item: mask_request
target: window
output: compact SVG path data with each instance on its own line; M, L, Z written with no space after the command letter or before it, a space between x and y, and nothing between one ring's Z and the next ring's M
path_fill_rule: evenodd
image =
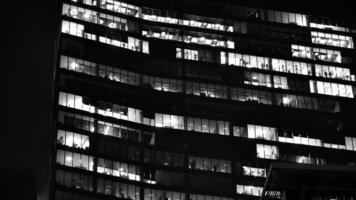
M184 129L184 118L183 116L179 116L166 114L162 114L156 113L155 116L155 126L158 127L165 127L177 129Z
M212 159L209 158L195 157L190 156L189 159L189 169L203 170L208 171L218 172L225 173L231 173L231 162L226 160Z
M233 200L233 198L224 197L216 196L205 195L195 194L189 194L190 199L193 200Z
M292 51L292 56L294 57L305 58L309 59L325 61L330 62L341 63L342 61L341 52L339 51L325 49L306 47L307 46L295 45L293 43L291 47Z
M224 135L229 135L229 122L223 121L210 120L206 119L196 118L188 117L187 120L187 130L189 131L193 131L206 133L210 133Z
M326 45L340 47L345 48L349 48L353 49L354 47L353 41L352 37L348 36L339 35L335 34L331 34L327 33L319 32L312 31L311 34L312 43Z
M128 31L128 27L127 20L125 19L114 16L96 12L88 9L84 9L84 8L71 5L67 4L63 4L62 14L67 16L73 18L88 22L102 25L113 29L117 29L121 30Z
M273 76L274 86L274 88L289 89L288 80L287 82L287 77L279 76Z
M104 115L105 116L109 116L114 118L121 119L129 121L132 121L137 123L141 123L141 118L142 114L141 110L136 109L129 107L113 104L101 101L99 101L98 104L98 114Z
M291 13L275 11L271 10L267 10L267 20L273 22L289 24L295 24L299 26L307 26L308 24L307 20L307 16L302 14Z
M90 105L90 101L88 98L77 95L70 94L68 93L60 92L59 95L59 100L58 104L64 106L81 110L87 111L92 113L95 111L95 107Z
M329 29L337 31L348 32L350 32L350 30L351 29L347 28L341 24L337 23L331 23L331 20L324 18L319 18L313 17L311 18L310 27L314 28L323 29Z
M323 94L327 95L338 96L343 97L354 98L353 90L351 85L347 85L334 83L327 82L317 81L310 80L310 92L313 93Z
M350 137L345 137L345 145L347 150L356 151L356 138Z
M312 55L311 49L312 48L303 46L297 45L292 45L292 55L293 57L306 58L311 59L313 58Z
M56 183L62 185L73 188L80 189L87 191L93 191L93 178L83 174L67 172L68 171L56 170Z
M260 73L250 72L244 72L244 83L250 85L263 86L268 87L272 87L271 80L271 76L269 75L264 74Z
M315 64L315 68L316 76L318 77L322 77L334 79L338 79L351 81L355 81L355 75L351 75L350 70L351 69L346 68L342 68L340 67L323 65Z
M184 158L182 154L169 152L164 152L155 150L151 150L145 149L144 153L143 162L146 163L152 164L156 164L164 166L180 167L181 168L185 166Z
M128 199L135 200L140 200L140 194L139 196L140 187L138 186L125 183L110 181L112 180L98 179L97 182L97 193L114 196L118 198Z
M183 81L174 79L163 78L159 77L147 76L143 76L143 80L142 83L144 86L148 86L156 90L167 92L173 92L177 93L179 92L183 92Z
M73 132L61 130L58 130L57 133L57 144L63 145L76 148L85 149L89 148L89 136L84 135L75 133Z
M144 136L140 135L143 134L137 129L130 128L126 126L120 125L115 124L102 121L101 122L99 119L98 124L97 132L102 134L111 136L116 137L134 142L142 142L144 141L140 141L140 137L142 140ZM146 139L149 139L149 144L154 143L154 135L155 134L151 133L151 137Z
M76 23L63 20L62 23L62 33L64 33L80 37L83 37L84 25L83 25Z
M75 58L62 55L60 61L60 68L61 68L78 72L83 73L89 75L96 76L96 70L95 63L94 63L80 59Z
M250 195L255 196L261 196L262 194L262 192L263 188L261 187L254 186L242 185L238 185L240 184L236 185L237 193L238 194Z
M57 150L57 153L56 162L59 164L67 166L72 167L78 168L86 170L93 171L93 164L94 166L93 157L91 156L89 156L81 154L70 152L69 151Z
M144 191L144 200L184 200L185 198L185 194L183 193L171 191L156 190L154 189L145 188Z
M94 118L89 117L81 115L69 113L67 112L59 111L58 118L58 123L62 125L77 129L85 130L86 131L93 132L95 131L94 122Z
M115 176L131 180L140 181L141 181L140 170L140 168L134 165L124 163L120 162L111 161L106 159L99 158L98 161L97 172L113 176Z
M193 60L198 61L199 59L198 52L197 50L185 49L184 50L184 59L191 60ZM179 53L181 51L180 48L177 48L177 58L180 58Z
M220 98L227 99L227 87L219 85L194 82L186 81L186 94L192 94L198 96L208 97L215 98Z
M278 148L277 146L266 145L260 144L256 144L257 154L257 158L271 159L275 160L278 159L279 155Z
M131 85L139 85L140 75L140 74L124 70L103 65L100 65L99 68L99 75L100 77L114 81Z
M278 137L277 130L278 129L271 127L255 125L252 125L248 124L247 126L248 138L253 138L266 140L277 141L277 135Z
M266 177L266 169L264 168L258 168L247 166L242 166L243 170L243 175L249 176L262 177Z
M104 9L127 15L137 17L139 17L140 7L139 7L129 4L123 2L108 0L101 0L100 3L100 7Z
M233 26L220 24L221 23L212 23L200 20L194 20L192 19L200 18L200 19L204 17L199 16L188 15L184 14L187 18L188 19L180 19L175 16L178 15L174 12L169 11L165 10L156 9L148 8L143 8L142 11L142 18L145 20L153 21L172 24L177 24L187 26L196 27L200 28L217 30L222 31L233 32ZM212 20L217 21L221 21L223 20L217 19L209 19ZM208 18L205 19L209 20Z

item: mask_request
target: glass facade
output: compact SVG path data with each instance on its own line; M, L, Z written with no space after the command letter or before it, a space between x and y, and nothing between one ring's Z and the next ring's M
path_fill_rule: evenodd
M307 14L223 4L219 1L213 6L201 0L191 1L192 5L198 2L202 12L195 12L179 4L174 9L163 2L161 6L153 2L102 0L67 0L62 3L60 14L60 35L57 65L55 103L55 149L53 154L54 186L52 197L56 200L84 199L176 200L225 200L256 199L261 196L270 164L276 162L296 163L302 165L318 165L351 164L355 162L352 156L356 151L356 139L352 127L355 86L354 53L354 37L347 23ZM280 195L280 191L265 191L276 194ZM279 34L288 36L279 38Z

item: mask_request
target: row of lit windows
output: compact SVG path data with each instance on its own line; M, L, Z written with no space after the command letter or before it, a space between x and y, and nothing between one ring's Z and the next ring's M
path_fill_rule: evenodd
M113 29L117 29L125 31L128 31L128 27L127 20L115 16L109 15L102 13L98 13L98 12L71 5L65 4L63 4L62 12L62 16L63 15L80 20L89 22L106 26Z
M266 169L264 168L259 168L247 166L243 166L242 169L243 167L243 174L248 176L261 177L266 177Z
M100 4L99 3L100 8L127 15L136 17L140 17L139 15L141 11L140 7L139 7L129 4L122 2L110 0L99 0ZM88 5L97 5L93 3L91 4ZM96 2L95 0L94 2Z
M65 165L66 166L78 168L86 170L93 171L94 165L94 160L92 156L87 156L87 155L70 152L69 151L57 150L56 162L59 164Z
M217 172L226 173L231 173L231 162L226 160L215 159L209 158L197 157L189 156L189 169L201 170ZM132 173L128 171L136 167L131 167L124 163L114 162L107 160L102 159L98 159L97 170L100 173L122 177L132 180L136 180L140 181L141 179L137 175L140 173ZM57 137L58 144L65 145L69 147L80 148L89 148L89 136L75 133L68 131L58 130ZM81 163L82 157L84 156L75 156L71 153L66 153L60 150L57 155L57 162L60 164L69 166L74 167L79 167L81 164L73 165L73 159L81 159L75 162ZM264 168L257 168L248 166L243 166L243 174L249 176L265 177L266 173ZM151 158L153 154L157 154L159 152L151 153L149 149L148 151L145 151L145 157L144 161L147 163L152 163L156 164L155 159ZM161 157L166 157L165 161L158 162L158 164L169 165L171 159L171 154L166 156L158 156ZM142 180L153 184L155 179L151 179L149 180ZM89 170L88 166L86 164L84 169ZM182 167L183 165L178 165L178 167ZM174 159L177 161L180 159Z
M57 139L57 143L63 145L76 148L85 149L89 148L90 143L89 138L89 136L84 135L75 133L73 132L61 130L58 130Z
M275 93L251 89L235 88L231 88L231 99L233 100L247 102L253 102L265 104L282 106L305 109L320 110L331 112L338 112L339 110L338 102L330 100L325 100L296 95ZM185 81L185 90L186 94L192 94L198 96L227 99L228 97L228 88L225 86L195 82ZM100 65L99 75L104 78L132 85L139 85L140 74L139 74L115 68ZM164 78L147 76L143 76L142 83L143 81L143 86L148 86L156 90L172 92L183 92L183 81L179 80ZM94 63L89 62L64 56L61 57L61 68L63 68L91 75L95 75L96 69L92 67ZM275 85L280 88L284 88L288 87L283 78L276 78Z
M141 190L143 193L143 200L183 200L188 198L192 200L232 200L233 198L219 196L205 195L193 193L188 194L180 192L167 190L163 190L147 188L142 188L136 185L115 181L99 178L95 181L95 178L87 175L71 172L59 170L56 170L56 183L62 185L86 191L94 191L94 184L92 183L96 182L96 192L100 194L108 195L113 196L119 198L135 200L141 200L140 196ZM88 199L90 198L78 195L74 195L74 193L61 192L57 191L55 200L69 200L73 198ZM244 187L241 185L237 185L237 193L240 194L254 195L254 192L250 193L249 189L245 188L242 194L239 191L239 187ZM245 187L255 187L253 186L244 186ZM91 200L95 198L90 197Z
M326 45L338 47L349 48L353 49L354 47L353 41L352 37L348 36L339 35L335 34L325 33L312 31L311 33L311 37L312 43L324 45Z
M350 31L349 28L333 25L332 25L325 23L318 23L310 22L310 27L320 29L334 30L337 31L348 32Z
M292 54L293 57L304 58L316 60L318 60L330 62L341 63L342 61L341 53L340 51L324 49L308 47L306 46L296 45L292 44L291 46Z
M183 130L193 130L199 132L205 132L209 133L225 135L229 135L229 127L228 122L214 120L210 120L197 118L191 118L187 117L187 128L185 128L185 122L184 120L186 117L174 115L155 113L154 119L144 118L143 120L142 111L140 110L129 107L112 104L100 101L98 105L96 110L94 106L90 105L89 99L80 96L62 92L59 92L59 105L86 111L93 113L95 112L101 115L134 122L138 123L142 123L153 126L160 127L166 127ZM207 122L206 125L211 128L205 128L205 122ZM201 125L202 121L204 124Z
M198 50L184 49L183 52L181 48L176 48L176 58L183 58L187 60L193 60L198 61L199 59L199 57Z
M313 93L323 94L328 95L345 97L352 98L354 98L353 90L352 86L343 84L333 83L320 81L316 81L310 80L309 82L310 88L310 92Z
M81 37L92 40L96 40L102 43L103 43L123 48L128 49L133 51L137 51L148 54L149 52L149 43L146 41L134 38L135 37L126 37L127 41L121 41L103 36L99 36L94 34L84 32L84 25L78 23L66 21L67 20L63 20L62 23L62 33L64 33L76 36Z
M110 0L98 0L100 8L127 15L145 19L146 20L159 22L171 24L176 24L207 29L209 29L232 32L235 31L233 26L225 25L221 24L222 20L218 19L208 18L200 16L196 16L176 13L171 11L148 8L143 8L130 4L118 1ZM261 18L272 22L288 24L295 24L299 26L309 26L313 28L324 29L329 29L337 31L349 32L349 29L341 26L337 24L333 24L328 20L319 21L317 22L313 19L308 20L308 16L304 14L293 13L270 10L261 10L260 14L256 9L245 7L238 6L240 7L234 7L238 10L236 12L241 14L245 17L253 16L255 18ZM85 0L83 3L87 5L97 6L97 1ZM192 20L192 18L202 18L206 20ZM181 15L186 19L181 19L176 16ZM216 22L211 23L205 21L207 20ZM77 0L71 0L75 2Z
M145 124L158 127L163 127L176 129L223 135L230 135L229 122L197 118L186 117L174 115L166 114L155 113L154 119L150 119L146 118L143 122ZM103 115L135 122L138 123L142 123L141 116L142 111L137 109L133 108L105 103L105 104L99 102L99 104L97 113ZM95 106L86 105L81 96L74 95L66 93L60 92L59 99L59 105L61 105L78 109L88 111L90 111L89 107L95 110ZM247 137L253 138L251 137L262 138L268 140L276 140L276 136L275 129L268 127L261 127L252 125L248 127L248 133ZM243 137L243 131L237 128L233 128L233 136ZM108 131L111 129L107 129L104 134L113 135ZM105 113L102 109L105 105L106 110ZM314 144L319 144L316 140ZM313 146L313 143L308 144ZM283 142L282 138L280 142ZM329 147L326 144L325 147ZM288 141L284 140L286 142Z
M174 14L175 13L157 9L146 8L142 9L142 18L146 20L165 23L173 24L177 24L187 26L196 27L200 28L217 30L222 31L233 32L233 26L231 25L226 25L218 23L214 23L206 22L200 20L186 19L182 19L176 18Z
M155 143L155 134L151 132L143 131L136 129L130 128L126 126L120 125L99 120L97 121L97 125L94 125L94 119L89 117L79 115L60 112L58 117L58 121L63 124L67 124L73 127L91 132L97 132L101 134L110 136L134 142L152 145L156 144ZM90 142L87 136L76 134L74 134L71 132L59 130L57 141L59 144L66 145L72 147L84 149L88 149Z
M142 84L144 87L147 86L156 90L161 91L172 92L179 93L183 92L183 81L179 80L164 78L159 77L147 76L144 75L142 80Z
M293 13L283 12L268 10L267 11L267 20L273 22L289 24L295 24L301 26L308 26L307 16L306 15Z
M136 181L142 181L151 184L158 184L176 186L181 186L186 183L182 173L171 172L159 170L148 168L139 167L134 165L98 158L97 161L97 167L96 171L99 173L106 174L106 175L119 177L125 179ZM57 157L57 163L63 165L72 166L68 164L61 160L73 160L77 159L77 162L82 162L81 158L72 157L73 153L67 151L57 150L57 156L59 156L59 160ZM194 182L194 178L200 179L201 177L192 175L189 179ZM81 167L81 169L94 171L88 168ZM63 178L59 176L60 177L56 177L56 180L63 180ZM112 195L112 192L104 192L106 194ZM82 188L76 185L77 189L82 189ZM202 198L199 195L197 198L198 199ZM123 197L122 193L119 197ZM81 157L85 157L82 154ZM212 179L209 180L213 182ZM103 192L98 191L99 193Z
M288 107L302 109L315 110L319 110L329 112L333 112L335 113L340 111L340 102L333 100L327 100L319 98L310 97L298 95L272 92L268 92L254 89L238 88L231 88L231 99L234 100L256 104L258 103L270 105L275 105L284 107Z
M271 70L275 71L288 73L308 75L312 76L312 65L308 63L279 59L264 57L235 53L231 53L221 52L220 58L221 64L224 64L249 68L256 68L266 70ZM327 76L327 78L336 78L344 80L350 80L355 81L354 75L351 75L349 69L338 67L334 67L340 69L343 72L337 76ZM295 50L294 57L306 57L306 49L310 51L310 47L306 47L294 45L292 45L293 53ZM324 69L325 68L333 67L335 66L317 65ZM341 57L340 52L335 52L340 55L340 63L341 61ZM198 57L198 51L197 54L197 59ZM332 51L331 53L336 53Z
M279 76L273 76L260 73L250 72L244 72L244 83L248 85L262 86L267 87L271 87L285 89L296 89L295 87L291 88L288 86L295 82L291 80L288 82L287 77ZM310 93L315 93L336 96L352 98L354 97L353 90L352 86L343 84L334 83L309 80ZM308 88L302 88L306 91ZM301 88L297 88L299 90L303 90Z
M193 94L193 95L227 99L227 87L211 84L191 82L186 82L186 94ZM139 85L140 74L101 65L99 67L99 76L105 78L133 85ZM182 92L183 81L156 77L143 76L142 85L148 85L156 90L174 92ZM80 59L70 58L72 57L61 56L61 68L72 70L90 75L96 75L96 70L95 63L84 61ZM317 86L318 92L315 93L353 98L352 86L342 84L328 83L320 84L323 82L317 81ZM244 74L245 84L259 86L272 87L271 76L260 73L250 72L245 72ZM273 87L276 88L289 89L289 85L286 77L273 75ZM342 68L335 68L317 65L315 69L323 69L325 73L328 73L325 69L329 69L332 74L340 74ZM310 81L310 91L315 94L314 83L315 81ZM330 91L329 87L330 84Z
M138 123L142 123L149 125L159 127L164 127L177 129L184 130L193 130L193 131L210 133L224 135L229 135L229 122L213 120L197 118L186 117L174 115L166 114L155 113L154 119L150 119L142 120L142 111L134 108L101 102L99 102L99 105L96 110L95 107L90 104L90 100L81 96L60 92L59 97L59 105L73 108L90 112L97 110L96 112L101 115L108 116L119 119L121 119ZM109 128L105 128L104 134L108 134ZM186 122L187 126L184 126Z
M183 167L184 159L177 154L166 152L160 152L156 150L144 150L144 162L146 163L157 164L176 167ZM231 173L231 166L230 161L228 161L196 157L189 157L189 169L195 169L227 173ZM64 154L58 158L60 163L68 166L81 168L88 170L92 170L92 162L88 162L93 160L91 157L87 158L83 155L78 154L68 153L67 158L63 158ZM276 128L253 125L248 125L249 130L254 129L248 134L251 139L260 135L260 139L274 140ZM270 159L279 159L278 147L269 145L256 144L257 158ZM309 164L325 164L325 159L315 158L309 156L299 156L292 155L290 156L283 156L283 159L288 161ZM243 175L265 177L265 172L262 168L246 167L243 168ZM99 152L104 153L100 149L104 149L107 154L113 155L113 152L118 152L121 158L123 153L124 152L128 151L120 148L113 148L114 144L117 145L118 143L113 143L107 147L111 147L115 151L111 152L106 152L109 149L99 141L99 148ZM347 148L354 148L356 151L356 138L347 137L346 142L355 145ZM135 149L136 153L132 152L128 154L137 154L134 158L130 157L130 158L123 157L123 159L132 159L138 161L140 156L139 155L140 149ZM234 135L239 136L240 134L247 135L243 130L234 128ZM300 140L293 143L297 144L305 144L304 138L299 136ZM155 184L154 179L144 181L151 184ZM79 160L73 161L74 158ZM282 141L282 137L278 138ZM313 139L309 138L309 142ZM101 169L100 173L104 173ZM334 146L329 148L335 148ZM127 176L126 178L131 179ZM177 163L178 160L180 164Z
M343 150L349 150L354 151L356 146L356 138L349 137L345 137L345 144L333 144L324 142L320 139L307 137L309 136L304 137L299 134L295 135L292 133L290 137L286 136L279 136L277 128L257 125L248 124L247 127L237 126L232 127L233 132L233 136L240 137L255 139L260 139L265 140L276 141L284 143L299 144L318 147L331 148ZM285 131L283 135L287 134Z
M230 40L222 40L200 36L201 37L190 35L184 35L182 36L176 33L170 33L165 31L157 32L151 31L147 31L143 30L142 33L143 36L150 37L167 40L172 40L181 42L198 44L202 45L206 45L216 47L221 47L233 49L235 48L235 42Z
M99 158L98 157L97 164L97 172L100 173L112 176L120 177L126 179L137 181L141 181L140 170L138 166L121 162L113 161L105 159Z
M78 72L94 76L99 76L110 80L119 82L131 85L139 85L140 78L140 74L125 70L95 63L80 59L72 57L65 56L61 56L60 63L60 68L61 68Z
M352 150L356 151L356 138L345 137L346 146L326 143L322 143L320 139L316 139L298 136L292 136L292 138L278 136L278 141L282 142L315 146L322 146L327 148L344 149ZM246 128L233 126L233 135L240 137L256 138L268 140L275 140L277 134L275 128L255 125L247 125L248 129L248 133L246 132ZM160 152L153 150L145 150L144 162L154 164L159 164L169 166L180 167L184 166L183 158L179 158L179 156L168 152ZM210 159L204 161L200 160L206 158L191 157L189 164L189 169L196 169L212 171L226 172L230 172L230 162L227 161ZM257 147L258 157L266 159L278 159L278 147L267 145L258 145ZM325 163L325 160L317 158L313 158L309 156L289 156L285 159L289 160L287 161L311 164L321 164ZM86 166L85 169L89 169L87 164L83 166L81 161L76 162L77 164L73 163L71 157L65 160L63 159L67 166L80 167ZM251 168L251 176L259 176L262 170L256 170ZM69 146L72 146L70 135L64 143ZM81 160L81 155L77 154L76 157ZM99 149L105 148L101 146L99 141ZM213 163L219 163L216 168ZM121 148L118 152L125 152ZM58 140L61 140L58 134ZM71 153L69 156L74 157ZM180 164L176 162L180 160ZM244 171L244 175L248 175ZM79 145L73 147L80 147ZM111 155L113 153L107 152ZM81 124L87 124L82 122ZM61 135L61 132L57 133ZM86 157L84 160L88 160ZM205 164L210 162L210 164Z
M284 89L289 89L287 78L287 77L280 76L274 75L273 76L260 73L252 72L244 72L244 83L248 85L262 86L267 87L279 88ZM272 83L272 79L270 78L273 78L273 85Z
M197 82L185 81L185 93L188 94L193 94L193 95L206 97L215 98L227 99L228 97L227 87L225 86L220 85L203 83Z
M237 184L239 185L236 185L237 194L249 195L256 196L261 196L263 188L263 187L252 186L248 185L243 185Z
M355 81L355 76L350 74L350 70L351 69L332 66L323 65L315 64L315 75L318 77L322 77L336 79L346 80L351 81Z
M97 172L120 177L132 180L141 181L139 170L139 168L133 165L129 165L124 163L110 161L99 158L97 166ZM94 161L93 157L81 154L61 150L57 150L57 163L67 166L93 171ZM227 173L231 173L231 163L230 161L197 157L189 157L189 169L194 169L218 172ZM272 159L278 159L279 155L278 151L278 147L269 145L256 144L257 158ZM291 156L290 161L309 164L323 164L322 158L320 159L304 156ZM265 177L265 169L243 166L243 173L244 175ZM156 184L155 180L160 180L158 175L155 179L155 175L150 173L150 174L144 176L144 181L151 184ZM150 158L151 156L148 150L145 154L145 162L153 163ZM167 152L165 152L170 159L166 160L167 164L164 164L166 162L159 162L166 165L170 165L171 155ZM353 148L356 148L356 138L349 138L348 136L349 141L355 143ZM59 138L62 132L58 132L58 136ZM71 144L66 143L69 147ZM156 155L157 151L153 154ZM177 161L179 160L175 159L173 160Z
M267 159L278 160L276 159L281 159L286 160L292 162L307 164L323 165L327 164L326 163L325 159L313 157L309 156L291 155L289 156L285 155L281 156L279 153L279 149L277 146L261 144L256 144L257 158Z

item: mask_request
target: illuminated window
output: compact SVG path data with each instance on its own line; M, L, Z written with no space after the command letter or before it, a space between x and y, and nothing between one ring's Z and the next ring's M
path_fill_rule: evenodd
M229 122L224 121L208 120L209 119L194 118L188 117L187 120L187 130L189 131L193 131L206 133L210 133L224 135L229 135Z
M345 137L345 145L347 150L351 150L356 151L356 137Z
M263 188L261 187L245 185L238 185L240 184L236 185L237 193L238 194L250 195L255 196L261 196L262 194L262 192Z
M270 159L274 159L274 160L278 159L279 155L278 147L276 146L266 145L260 144L256 144L257 156L259 158Z
M333 66L329 66L316 64L315 67L316 76L318 77L322 77L336 79L347 80L351 81L355 81L355 75L351 75L350 70L351 69Z
M310 80L310 92L313 93L323 94L327 95L338 96L343 97L354 98L353 90L351 85L347 85L335 83L325 82L320 81L316 81Z
M307 26L307 16L302 14L291 13L268 10L267 11L267 17L268 21L270 21L280 23L291 24L295 24L299 26Z
M248 138L252 138L268 140L277 141L277 134L278 136L277 130L276 128L270 127L265 126L253 125L248 124L247 126Z
M100 158L98 160L97 172L113 176L115 176L131 180L140 181L141 179L140 172L140 168L134 165L109 160Z
M57 133L57 144L65 145L71 147L85 149L89 148L89 136L84 135L75 133L73 132L61 130L58 130Z
M93 167L94 163L93 161L93 157L82 154L75 153L67 151L59 150L57 150L57 155L56 159L57 163L63 165L71 167L74 167L86 170L93 171Z
M262 177L266 177L266 169L262 168L258 168L246 166L241 167L243 168L243 174L249 176Z
M180 116L165 114L160 114L156 113L155 116L155 126L158 127L165 127L177 129L184 129L184 117Z
M306 47L307 46L296 45L292 44L291 48L293 57L305 58L309 59L318 60L324 61L331 62L341 63L342 59L341 56L341 52L339 51L325 49Z
M62 23L62 33L64 33L80 37L83 37L83 34L84 26L80 24L72 22L66 21L63 20Z
M326 45L339 47L348 48L354 48L353 40L352 37L348 36L339 35L335 34L325 33L312 31L311 34L312 43Z

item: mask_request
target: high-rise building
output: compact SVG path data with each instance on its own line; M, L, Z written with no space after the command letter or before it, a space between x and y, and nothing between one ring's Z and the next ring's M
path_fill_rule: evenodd
M356 25L350 21L307 13L258 8L225 1L183 0L174 2L161 0L63 0L60 7L60 35L58 47L55 88L53 169L51 199L59 200L82 199L177 200L220 200L259 199L268 194L268 198L285 198L283 189L278 186L278 178L267 172L271 163L296 164L289 176L294 177L292 171L299 168L307 170L311 167L356 166L356 145L355 58L354 40L356 33ZM347 193L331 193L317 198L330 199L356 199ZM310 171L308 178L313 177ZM319 176L327 177L326 173Z

